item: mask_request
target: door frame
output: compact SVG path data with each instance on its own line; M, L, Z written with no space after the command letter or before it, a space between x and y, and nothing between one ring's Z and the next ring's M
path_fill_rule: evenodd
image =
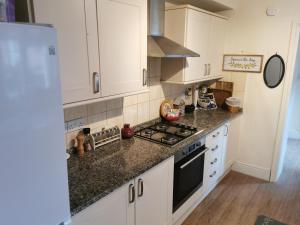
M288 108L290 103L290 99L292 92L292 85L294 77L294 73L298 47L300 40L300 21L295 21L297 22L292 22L290 40L289 45L288 56L286 64L286 69L287 67L283 90L281 102L280 113L276 136L274 151L272 162L272 166L271 170L270 179L271 182L276 182L279 178L282 171L282 164L286 148L287 140L288 112Z

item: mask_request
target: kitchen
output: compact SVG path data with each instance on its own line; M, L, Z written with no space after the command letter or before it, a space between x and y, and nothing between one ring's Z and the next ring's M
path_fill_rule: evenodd
M24 74L12 63L26 57L39 74L44 72L39 66L44 64L42 53L32 50L29 56L14 57L8 41L16 39L14 24L1 23L1 29L11 29L15 32L3 32L0 47L2 95L11 97L2 99L4 105L12 106L2 113L5 130L1 135L5 148L13 148L14 162L7 150L0 161L3 166L1 175L6 185L1 187L1 224L62 224L199 224L239 224L240 221L230 221L225 215L219 216L220 208L204 217L201 211L195 214L205 204L212 204L223 198L217 194L224 182L234 189L239 187L227 183L233 176L242 180L249 179L253 182L277 182L280 177L281 149L283 142L285 119L298 41L299 2L291 0L288 5L285 1L209 1L169 0L165 5L160 1L123 0L119 1L98 0L84 1L33 0L29 1L16 1L16 21L53 25L57 32L57 43L52 43L56 36L49 27L43 27L45 34L39 38L39 29L30 25L17 26L24 35L24 46L27 38L41 44L51 43L48 56L58 57L59 66L58 75L52 79L39 80L33 75L26 79L21 76L20 82L13 81L23 92L7 87L13 77L2 74ZM233 84L230 93L240 101L242 112L232 113L220 109L188 111L197 104L204 87L217 90L225 82ZM299 195L294 194L294 205L286 203L289 214L264 210L243 217L244 212L231 212L243 218L244 224L255 224L261 214L287 224L298 224ZM265 69L268 61L273 55L280 55L285 65L285 76L273 87L267 85ZM239 60L239 55L257 60L260 64L256 71L231 71L225 68L224 61L227 55ZM173 109L173 101L181 105L182 101L188 106L187 112L167 128L161 122L160 116L177 114L178 110ZM183 132L178 140L150 137L170 130ZM31 92L25 96L24 84L40 93L45 92L44 100ZM122 129L125 123L135 128L135 137L120 140L120 136L132 135L132 129ZM42 80L46 86L54 82L53 90L36 88ZM86 136L93 140L85 150L80 143ZM46 124L54 130L43 130L46 116L48 121L55 121L55 124ZM13 104L19 93L29 99ZM23 136L20 142L11 141L12 134ZM25 133L26 129L33 132L32 123L42 133ZM38 145L44 154L29 150ZM42 175L41 182L36 182L35 176ZM251 188L245 183L241 192ZM25 140L36 140L34 146ZM5 60L9 58L10 64L2 64ZM27 151L21 153L16 150L23 148ZM237 192L237 199L244 194ZM53 165L52 157L58 157ZM57 155L48 155L50 150ZM33 34L26 30L29 26ZM16 211L21 216L14 217ZM245 175L258 178L254 180ZM56 73L52 69L49 74Z

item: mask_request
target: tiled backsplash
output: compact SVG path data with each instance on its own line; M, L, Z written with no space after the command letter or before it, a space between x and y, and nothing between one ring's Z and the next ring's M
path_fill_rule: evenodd
M186 86L171 85L165 84L161 84L160 79L161 75L160 71L160 59L149 59L149 63L148 68L150 76L150 83L149 92L106 101L70 108L64 110L65 122L72 121L80 118L83 123L84 127L91 127L92 132L101 130L103 128L109 128L117 125L121 128L124 123L130 123L131 125L135 125L159 117L159 110L161 102L165 99L173 99L179 96L184 97L184 93ZM66 131L66 145L67 149L72 148L72 141L78 133L79 126L71 131Z

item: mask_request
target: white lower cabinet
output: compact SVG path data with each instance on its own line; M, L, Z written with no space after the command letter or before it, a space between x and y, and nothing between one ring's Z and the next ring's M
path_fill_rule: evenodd
M105 197L72 217L72 225L134 225L134 204L129 203L129 187L135 184L133 180L127 184L118 189L111 194Z
M136 179L135 180L136 185L137 189L137 197L135 205L136 207L135 215L136 221L136 225L166 225L171 224L172 213L173 177L173 171L174 163L173 158L164 162L153 169L148 171Z
M87 208L79 213L72 217L72 225L155 225L172 225L172 206L173 172L174 158L171 157L133 180L124 185L115 191Z
M224 162L226 157L227 151L227 144L228 130L230 123L229 125L229 122L224 125L210 133L206 138L206 147L210 149L206 152L205 159L204 183L206 191L209 193L217 184L220 178L224 175L225 169Z

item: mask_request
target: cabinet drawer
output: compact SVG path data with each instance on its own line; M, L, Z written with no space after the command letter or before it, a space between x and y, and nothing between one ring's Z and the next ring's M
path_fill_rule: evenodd
M215 130L208 135L207 134L206 141L206 146L209 148L213 148L217 146L218 145L220 146L222 143L223 130L223 126Z

